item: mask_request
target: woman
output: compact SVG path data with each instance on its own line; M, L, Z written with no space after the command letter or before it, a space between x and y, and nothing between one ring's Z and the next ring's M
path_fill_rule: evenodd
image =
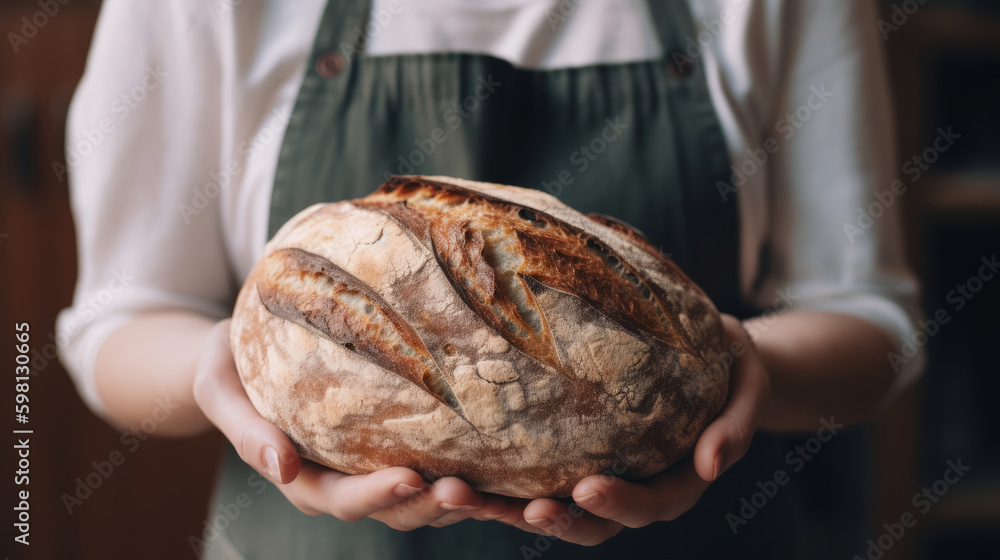
M71 175L81 266L75 301L84 303L120 266L136 277L90 324L70 326L72 308L60 315L60 330L73 332L61 354L91 408L114 425L127 426L147 416L158 396L180 405L157 431L182 436L217 426L233 444L221 472L216 505L239 504L239 516L190 542L207 557L462 558L591 557L675 555L795 557L809 548L794 532L803 528L798 490L768 492L768 505L741 512L741 499L756 490L754 482L778 474L787 448L771 432L811 431L864 421L921 370L918 358L897 372L885 357L912 328L916 287L902 261L897 219L892 209L861 233L845 233L872 191L886 187L894 176L887 92L872 6L864 1L803 3L778 0L627 0L592 2L506 0L494 2L361 0L288 2L143 3L105 2L85 74L74 99L69 128L70 149L104 118L113 123L101 142L72 162ZM530 502L477 493L457 478L443 478L425 488L418 474L403 467L352 477L301 460L283 433L257 415L238 382L226 336L233 298L268 238L291 216L312 203L364 196L392 173L439 174L546 189L576 209L613 215L640 228L707 291L727 317L724 324L735 354L731 395L722 414L701 436L692 458L647 481L629 482L599 475L582 480L572 494L576 505L545 499Z

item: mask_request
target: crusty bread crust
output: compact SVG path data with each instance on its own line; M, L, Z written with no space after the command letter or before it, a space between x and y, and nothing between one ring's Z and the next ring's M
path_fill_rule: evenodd
M391 466L411 467L430 479L457 475L479 490L518 497L569 496L576 481L615 466L623 478L640 478L659 472L686 454L727 398L728 372L716 359L724 349L720 316L706 295L637 231L610 218L582 215L541 191L441 177L395 176L370 196L353 201L313 205L280 229L247 279L235 306L231 335L238 370L251 401L261 414L288 434L305 457L347 473L365 473Z

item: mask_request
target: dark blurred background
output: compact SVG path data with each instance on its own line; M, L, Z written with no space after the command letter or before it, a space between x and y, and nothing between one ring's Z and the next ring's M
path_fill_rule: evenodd
M78 396L70 378L54 355L52 336L57 312L70 304L76 273L75 241L66 181L57 179L52 162L64 164L63 144L68 104L82 72L100 5L98 0L72 0L59 8L15 54L8 32L22 34L25 16L30 20L40 9L37 1L3 0L0 4L0 29L4 38L0 50L0 327L6 342L0 346L0 360L5 366L1 401L6 411L13 401L14 323L30 322L33 371L30 392L31 463L30 482L31 510L30 559L123 558L175 559L194 558L188 535L200 535L222 448L222 436L183 441L125 439L92 414ZM4 481L1 555L26 559L22 545L13 543L12 524L14 450L9 436L5 436L0 454ZM98 486L78 505L70 499L88 494L77 486L89 476ZM105 477L101 472L117 451L125 460ZM7 415L2 425L7 435L15 420Z
M948 296L1000 248L1000 4L994 0L881 1L882 22L872 22L884 35L895 97L901 176L906 174L905 162L931 146L941 126L963 136L901 194L910 261L923 282L923 306L928 317L945 308L951 320L929 339L928 369L916 386L905 391L871 432L872 490L869 534L876 540L903 512L914 511L913 496L942 476L950 459L973 468L884 552L884 559L992 558L1000 554L1000 416L994 413L1000 393L996 310L1000 309L1000 283L986 282L960 310ZM134 446L87 411L53 352L54 315L70 303L76 271L75 245L66 183L53 171L53 162L62 163L66 110L82 70L100 3L95 0L71 0L15 52L7 32L18 32L39 8L36 1L6 0L0 5L0 29L7 38L0 50L0 330L13 334L13 324L28 321L32 332L31 429L31 558L125 558L174 559L194 557L187 537L200 534L223 440L215 435L181 442L151 438ZM83 479L95 472L117 449L126 457L81 504L66 502ZM9 506L5 505L3 552L25 557L14 546ZM14 363L14 343L0 344L0 363ZM16 465L14 449L4 443L2 465ZM2 403L13 401L12 382L4 382ZM6 475L8 494L13 499L12 479Z

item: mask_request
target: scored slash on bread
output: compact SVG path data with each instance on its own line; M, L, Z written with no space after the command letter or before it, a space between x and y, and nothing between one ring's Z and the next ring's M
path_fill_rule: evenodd
M434 254L463 298L516 347L556 368L561 369L550 331L527 283L529 278L553 288L578 296L624 326L644 330L668 344L689 346L678 331L670 328L671 318L660 302L660 289L642 279L639 272L597 237L543 212L450 184L431 181L413 182L401 177L387 182L372 195L353 203L359 207L380 209L409 227ZM629 228L635 238L646 239ZM459 205L463 206L462 213L452 210ZM644 248L652 247L647 240Z
M344 472L361 473L396 465L412 467L429 478L458 475L480 490L522 497L567 496L575 482L626 458L628 478L655 474L685 454L725 401L729 374L714 361L723 348L721 321L709 299L638 231L608 216L584 216L541 191L437 177L395 176L364 199L313 206L289 221L270 243L245 284L234 311L233 346L242 381L259 412L287 432L305 456Z
M315 328L330 340L366 357L385 369L403 376L437 397L457 411L462 407L416 332L374 292L347 272L319 256L299 249L287 248L276 251L266 263L257 287L263 305L274 315L305 327Z

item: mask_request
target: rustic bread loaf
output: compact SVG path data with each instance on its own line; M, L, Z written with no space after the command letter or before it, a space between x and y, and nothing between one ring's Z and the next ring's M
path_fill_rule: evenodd
M412 467L429 479L457 475L479 490L518 497L567 496L581 478L610 469L628 479L656 474L687 453L726 400L729 372L716 358L723 351L724 337L718 313L706 295L637 231L608 217L582 215L541 191L440 177L395 176L367 198L308 207L280 229L247 279L236 304L231 332L235 360L247 394L260 413L287 433L305 457L346 473L365 473L392 466Z

